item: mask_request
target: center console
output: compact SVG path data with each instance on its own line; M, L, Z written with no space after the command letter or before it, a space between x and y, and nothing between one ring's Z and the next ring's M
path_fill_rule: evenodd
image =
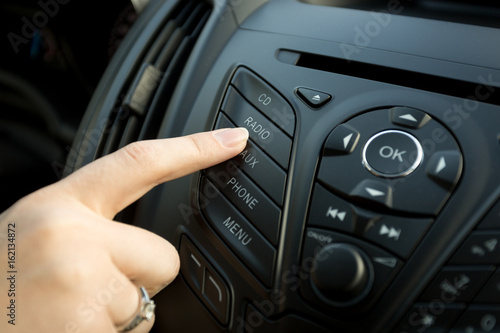
M489 19L479 20L476 12L464 23L452 8L429 11L434 17L420 16L421 8L436 8L437 2L405 3L388 1L366 9L366 2L273 0L269 1L215 1L185 10L177 1L153 1L132 32L131 42L123 46L121 59L116 59L91 105L74 148L79 153L67 162L70 171L135 139L171 137L219 128L245 127L251 135L246 148L232 160L157 187L121 215L123 219L162 235L179 249L182 270L174 283L157 296L157 331L162 331L251 332L493 332L500 330L500 82L500 30ZM182 27L178 17L186 16L186 28L182 30L191 45L186 54L169 57L178 65L162 67L148 58L170 19ZM150 86L139 110L129 101ZM102 124L96 145L90 133ZM201 26L192 26L188 13L193 13Z

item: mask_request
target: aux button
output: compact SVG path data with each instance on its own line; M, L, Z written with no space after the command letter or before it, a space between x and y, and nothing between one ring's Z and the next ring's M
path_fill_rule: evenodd
M369 171L378 176L390 178L406 176L413 172L421 163L423 158L423 150L419 141L409 133L397 130L387 130L376 134L369 139L363 149L363 164Z

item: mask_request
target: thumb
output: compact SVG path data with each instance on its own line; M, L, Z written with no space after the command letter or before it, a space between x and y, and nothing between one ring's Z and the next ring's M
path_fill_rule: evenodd
M177 138L142 141L135 142L111 154L99 159L77 171L60 182L68 195L74 197L96 213L108 218L112 218L120 211L135 201L156 185L220 163L235 156L245 148L248 137L248 130L241 128L235 128L205 132Z

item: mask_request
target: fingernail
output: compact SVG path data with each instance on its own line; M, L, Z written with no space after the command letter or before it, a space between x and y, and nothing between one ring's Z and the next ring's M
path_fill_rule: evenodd
M232 128L234 129L229 129L217 132L214 136L219 141L221 145L228 148L232 148L237 146L247 141L249 136L248 130L244 128Z

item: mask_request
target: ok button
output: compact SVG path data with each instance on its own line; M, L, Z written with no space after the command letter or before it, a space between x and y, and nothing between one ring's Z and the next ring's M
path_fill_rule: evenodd
M411 173L421 164L423 157L423 150L421 144L415 137L408 133L397 130L388 130L376 134L368 140L363 150L363 163L369 171L378 176L391 178L405 176Z

